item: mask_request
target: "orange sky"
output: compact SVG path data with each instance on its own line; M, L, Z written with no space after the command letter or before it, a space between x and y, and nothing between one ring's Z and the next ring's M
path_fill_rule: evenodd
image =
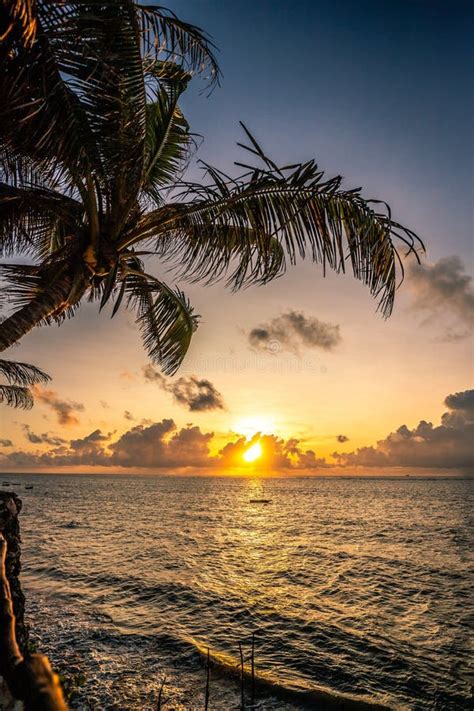
M62 446L70 453L72 444L100 429L106 448L129 431L171 418L178 431L190 424L207 434L211 458L240 434L250 437L259 430L287 441L296 438L301 452L311 451L329 464L342 463L332 453L347 454L370 447L405 425L411 433L410 448L420 444L417 456L402 452L400 444L392 440L381 448L387 455L387 468L400 461L421 463L436 459L453 469L460 461L471 420L468 394L446 406L445 397L467 391L472 385L472 231L472 106L464 90L454 85L470 46L460 14L417 8L426 15L423 24L412 14L395 30L400 35L384 38L385 18L374 13L363 21L376 23L365 39L347 29L358 24L357 14L343 23L335 10L305 23L290 23L293 3L281 4L280 12L256 29L250 20L237 37L233 29L238 8L226 3L198 10L191 2L180 3L178 9L211 31L222 48L224 83L210 98L191 94L184 107L192 129L206 136L199 156L231 171L237 155L238 119L245 120L272 157L282 162L316 157L328 174L347 175L346 187L365 186L364 194L389 200L394 218L414 229L428 245L424 271L410 272L397 298L393 316L384 322L366 289L349 277L330 274L323 280L322 271L309 263L299 264L273 284L232 294L217 286L210 288L181 284L202 320L180 373L163 386L144 378L146 359L132 315L123 312L113 320L86 303L75 318L59 327L37 329L4 356L33 363L51 374L53 396L40 398L31 412L15 411L0 404L0 468L36 469L40 456ZM267 328L292 313L300 314L313 329L317 323L333 335L332 347L302 341L297 332L286 330L258 350L249 336L253 329ZM177 378L208 380L221 397L222 407L193 410L174 395ZM309 72L315 46L325 48L324 58L334 46L342 48L331 64L332 83L327 72ZM452 431L414 432L421 419L439 425L443 412L462 413L448 420ZM373 67L394 90L397 112L368 71L352 72L353 67ZM284 35L292 62L274 69L274 39ZM258 56L259 73L252 73L245 63ZM153 262L147 270L166 278L162 266ZM420 452L433 441L432 457ZM345 469L350 473L359 459L353 457ZM449 51L439 54L440 38ZM12 451L31 456L14 459ZM282 107L281 86L288 92Z

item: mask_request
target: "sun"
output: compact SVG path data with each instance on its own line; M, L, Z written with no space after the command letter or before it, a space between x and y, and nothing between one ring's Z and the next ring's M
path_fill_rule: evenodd
M260 442L257 442L244 452L243 457L245 461L250 463L253 462L262 456L262 448Z

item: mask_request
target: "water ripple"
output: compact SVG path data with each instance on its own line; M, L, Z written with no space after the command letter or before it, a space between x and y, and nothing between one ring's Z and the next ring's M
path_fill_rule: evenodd
M251 479L100 476L24 476L20 482L35 485L23 494L24 581L30 621L42 647L57 662L82 671L87 678L75 705L87 709L154 709L161 677L166 674L168 702L177 710L202 709L205 678L203 651L210 647L214 661L211 709L226 711L239 706L238 684L230 679L237 669L238 641L243 641L248 652L250 634L256 631L256 653L262 709L315 708L323 703L317 694L327 693L323 706L363 708L370 702L386 709L470 709L469 662L469 625L472 606L470 570L472 482L457 480L272 479L265 482L265 493L273 502L264 508L249 503L261 493L261 483Z

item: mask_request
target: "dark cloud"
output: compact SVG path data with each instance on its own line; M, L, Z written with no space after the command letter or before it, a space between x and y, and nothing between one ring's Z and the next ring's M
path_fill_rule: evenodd
M130 421L134 421L135 419L131 412L127 410L125 410L123 415L126 420Z
M462 427L466 422L474 422L474 390L471 389L448 395L445 399L444 404L449 408L449 412L443 414L442 419L442 424L448 427ZM474 443L473 445L473 453L474 451Z
M138 425L121 436L118 441L110 445L111 455L111 464L128 467L165 468L200 467L213 465L208 448L214 433L203 433L198 426L188 426L178 429L172 419L165 419L149 426Z
M340 326L324 322L314 317L307 317L303 313L290 310L262 325L251 330L248 336L250 346L256 350L277 353L285 350L298 355L302 348L320 348L329 352L341 342Z
M51 449L46 452L34 452L14 451L1 463L23 468L48 467L97 466L111 466L110 453L106 450L105 442L110 439L112 432L106 435L97 429L85 437L71 440Z
M72 439L69 444L69 452L60 452L60 455L70 464L109 465L110 456L106 448L105 443L111 438L112 433L105 434L100 429L96 429L84 438Z
M3 447L9 447L13 446L13 444L12 440L8 439L0 439L0 446Z
M432 315L445 312L456 315L462 323L472 326L473 321L474 293L472 278L466 271L465 265L459 256L454 255L439 259L436 263L412 264L409 270L409 284L413 293L413 307ZM446 334L445 340L458 340L469 333L450 330Z
M221 394L209 380L205 379L199 379L195 376L181 377L174 381L168 380L163 376L151 365L146 365L143 370L144 376L147 381L155 383L166 392L170 393L176 402L193 412L199 412L225 409L223 398Z
M467 390L446 396L445 405L449 408L449 412L443 414L440 425L436 426L429 422L422 420L413 430L403 425L384 439L377 442L376 446L364 447L347 454L333 453L338 464L347 467L355 466L374 467L396 467L470 470L474 463L474 390Z
M228 443L215 455L210 454L214 433L205 432L191 423L179 429L171 418L147 425L141 424L133 427L120 436L116 441L111 441L113 433L104 434L99 428L83 438L71 439L68 443L52 448L46 452L33 452L15 451L8 455L0 455L0 464L9 466L26 468L51 467L97 466L175 470L186 468L206 469L243 467L242 456L249 447L257 441L261 444L264 454L261 462L256 462L254 466L263 468L268 471L283 470L321 469L329 466L325 460L317 457L313 450L303 448L297 439L285 440L274 435L255 435L250 441L240 436Z
M57 446L67 443L63 438L48 434L48 433L37 434L33 432L28 424L23 424L22 426L25 433L25 437L33 444L38 444L42 443Z
M84 405L70 400L64 400L58 397L57 393L51 390L45 389L39 386L34 386L33 389L36 400L51 408L55 413L60 424L70 426L79 424L79 420L76 413L84 411Z
M175 470L185 468L208 469L230 469L242 467L244 452L258 440L265 455L252 466L267 471L316 471L334 467L313 450L305 448L297 438L284 439L272 434L256 434L250 441L237 434L215 454L210 453L216 449L213 432L205 432L191 423L179 429L173 419L164 419L159 422L143 422L132 427L117 438L98 429L82 438L71 439L45 451L0 453L0 465L26 469L39 467L96 466ZM442 416L440 424L436 426L423 420L412 430L404 424L374 446L364 447L348 453L334 453L336 466L350 471L357 467L385 469L396 468L470 471L473 463L474 419L474 389L449 394L445 400L447 410ZM338 441L347 441L346 435L338 435ZM48 443L39 436L41 442L31 441L38 444Z
M344 443L348 441L349 441L349 439L346 435L340 434L336 436L336 438L339 443Z
M104 442L110 439L113 433L104 434L100 429L96 429L87 436L83 438L74 439L70 440L70 447L75 450L79 450L92 445L96 446L96 443L100 442Z
M467 419L474 420L474 389L457 392L449 395L445 398L444 404L451 410L461 411Z

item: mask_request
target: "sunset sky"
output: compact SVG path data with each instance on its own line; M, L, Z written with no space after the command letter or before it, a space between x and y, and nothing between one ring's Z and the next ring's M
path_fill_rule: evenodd
M236 142L242 139L239 119L245 123L276 162L295 162L315 158L328 175L343 174L347 187L363 186L365 195L389 201L396 219L415 230L426 244L427 254L420 268L407 261L407 278L400 289L392 318L383 320L367 290L349 276L327 275L306 261L270 285L233 294L223 288L181 284L202 318L182 370L173 378L164 378L148 363L133 316L124 311L112 320L95 305L84 304L76 317L61 326L34 330L6 356L38 365L53 377L51 385L38 387L35 407L29 413L0 406L0 467L5 471L191 471L219 473L241 469L281 473L333 474L412 472L465 473L472 458L474 423L472 312L474 301L472 282L473 181L472 6L462 0L270 0L223 2L216 0L183 0L167 3L179 16L206 29L216 39L223 76L222 85L208 97L193 89L183 99L183 109L193 131L205 137L198 156L230 173L241 154ZM242 455L261 431L263 456L254 463L245 462ZM163 274L163 267L153 262L153 273Z

